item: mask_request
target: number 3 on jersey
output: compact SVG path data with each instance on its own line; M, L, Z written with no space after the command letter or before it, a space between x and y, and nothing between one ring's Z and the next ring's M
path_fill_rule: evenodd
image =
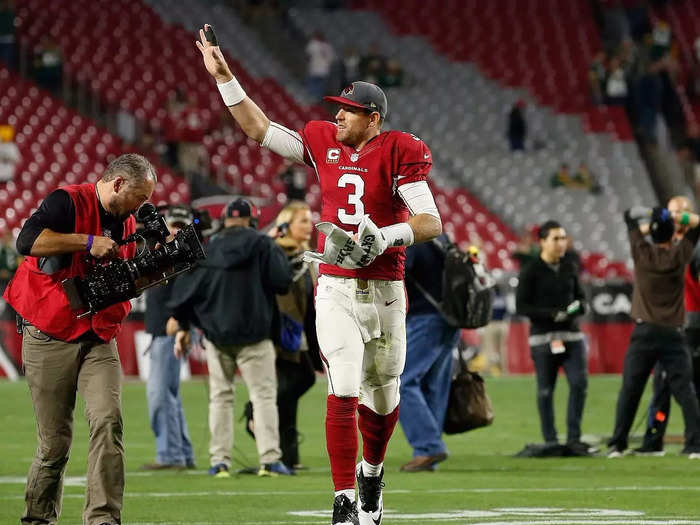
M348 204L354 206L354 213L349 213L345 208L338 208L338 218L343 224L355 225L359 224L362 218L365 214L364 205L361 199L364 194L364 181L361 176L353 173L344 173L338 180L338 186L344 188L349 185L353 186L353 191L348 194Z

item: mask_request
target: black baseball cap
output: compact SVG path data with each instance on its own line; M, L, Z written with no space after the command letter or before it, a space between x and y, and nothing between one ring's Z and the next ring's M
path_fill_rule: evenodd
M378 112L382 118L386 117L388 106L386 96L381 88L374 84L362 81L356 81L344 88L339 96L325 96L324 100L330 102L341 104L364 109L373 112Z
M231 201L226 207L224 213L225 217L231 218L246 217L257 217L257 208L247 199L240 197Z

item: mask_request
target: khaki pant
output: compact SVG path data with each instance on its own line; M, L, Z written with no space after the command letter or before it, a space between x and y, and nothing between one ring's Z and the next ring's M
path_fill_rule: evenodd
M481 350L485 357L484 370L489 373L500 372L507 372L507 348L509 327L510 325L508 321L498 320L492 320L489 324L484 327L481 332Z
M26 509L21 521L25 524L56 524L61 510L63 483L63 477L72 442L73 416L77 390L85 400L90 433L87 474L86 498L83 516L83 525L98 525L104 523L120 523L124 484L124 451L122 437L121 394L121 368L115 340L102 344L91 342L68 343L51 338L32 326L25 326L23 334L22 354L26 376L34 407L39 443L28 476L25 496Z
M206 350L210 390L209 413L209 424L211 437L209 453L211 466L222 462L230 469L234 435L233 427L234 376L237 366L248 389L254 412L256 445L261 465L279 461L281 456L278 425L277 386L275 367L275 352L272 342L268 339L247 346L216 346L205 338L204 343Z

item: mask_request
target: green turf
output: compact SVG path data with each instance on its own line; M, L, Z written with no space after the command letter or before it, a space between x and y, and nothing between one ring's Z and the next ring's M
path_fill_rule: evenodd
M535 407L533 377L492 378L486 383L495 408L496 420L491 427L446 439L452 456L435 473L399 474L398 467L410 458L410 450L399 428L389 446L385 491L386 523L453 523L540 523L545 524L664 523L699 523L700 463L678 455L680 445L669 445L665 458L627 457L615 460L596 458L516 459L511 456L527 442L539 441L539 426ZM185 408L200 470L180 473L140 473L138 466L153 459L154 443L148 424L144 384L130 381L123 388L127 475L123 524L203 524L330 523L328 517L308 511L328 511L331 500L331 486L323 436L325 384L321 379L300 404L300 430L305 438L301 448L302 461L312 469L292 478L260 478L244 475L215 480L207 475L207 410L205 382L192 381L182 385ZM26 383L0 382L0 524L17 523L23 509L23 483L36 443L33 414ZM87 432L81 402L76 409L75 439L68 474L61 524L79 524L83 501ZM591 376L583 426L584 434L606 436L612 431L615 399L621 382L618 376ZM236 421L236 457L251 464L255 462L254 444ZM556 399L558 428L563 432L567 387L562 379ZM679 408L675 405L669 434L682 434L682 420ZM582 508L640 512L587 514L572 510ZM247 399L245 388L239 385L238 407ZM557 511L536 510L541 507L561 509Z

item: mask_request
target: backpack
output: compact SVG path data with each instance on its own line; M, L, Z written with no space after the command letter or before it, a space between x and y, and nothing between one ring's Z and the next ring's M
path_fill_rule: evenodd
M452 327L475 329L490 323L494 296L495 280L490 276L481 263L474 262L471 255L461 250L456 244L446 240L441 241L435 238L434 243L445 255L442 278L442 301L438 303L417 280L409 276L410 280L426 298L443 316Z

